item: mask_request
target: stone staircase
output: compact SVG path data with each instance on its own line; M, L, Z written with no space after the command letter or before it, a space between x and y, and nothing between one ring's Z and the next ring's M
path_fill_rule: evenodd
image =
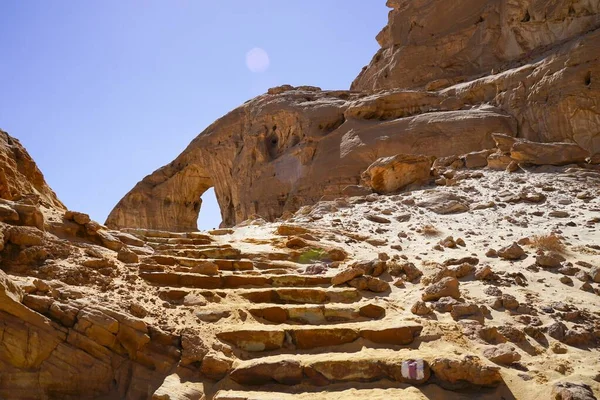
M197 233L174 233L139 230L132 232L155 250L153 255L142 258L139 264L139 277L158 289L159 297L175 307L192 304L185 300L199 295L208 299L216 293L222 301L215 307L201 307L199 323L212 323L210 331L235 360L223 378L204 388L209 399L277 399L297 396L301 398L338 398L334 394L316 393L333 390L346 391L348 384L360 389L360 396L371 398L377 393L386 398L390 395L408 396L411 386L425 384L432 375L431 364L436 362L434 354L420 349L423 326L419 323L387 316L382 295L345 286L332 286L331 276L303 274L306 266L244 253L228 244L218 243L214 237ZM221 319L237 314L241 319L225 322ZM278 252L277 259L284 258Z

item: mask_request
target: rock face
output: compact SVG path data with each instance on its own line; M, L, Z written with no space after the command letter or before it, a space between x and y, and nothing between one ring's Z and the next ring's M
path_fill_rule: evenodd
M38 197L41 202L48 207L64 210L65 207L45 181L41 172L34 161L19 141L0 129L0 199L15 201L23 199L24 197L33 195Z
M599 3L579 0L549 2L540 0L492 1L461 0L454 2L451 7L439 0L416 1L390 0L386 4L393 9L389 12L388 25L376 36L381 48L351 86L354 90L377 89L402 87L406 88L423 87L428 84L433 88L463 81L473 76L489 74L493 70L498 71L500 66L532 58L544 49L586 33L600 26Z
M600 3L583 0L560 0L551 2L540 0L495 1L459 0L450 5L442 0L410 1L392 0L387 2L391 9L388 24L377 37L381 48L352 84L352 90L378 90L395 88L437 90L468 93L475 104L485 99L519 119L520 136L536 141L556 141L571 140L593 153L600 151L598 103L600 89L594 78L600 74L600 12Z
M574 143L592 156L600 151L600 91L597 78L600 74L600 17L598 2L580 0L547 2L539 0L493 1L458 0L450 7L440 0L414 1L387 1L391 9L388 26L377 37L382 48L354 82L351 91L325 91L309 86L295 88L288 85L274 88L227 114L205 130L172 162L143 179L115 207L105 223L111 228L138 227L183 231L195 229L203 192L214 186L225 226L235 225L254 215L273 221L284 213L315 202L323 196L342 196L345 187L356 187L364 170L377 159L403 153L439 157L477 152L494 147L488 135L493 131L537 142L559 142ZM510 158L499 155L498 168L507 168Z
M295 211L303 205L314 203L325 195L341 195L344 187L358 184L362 172L378 158L404 153L439 157L465 153L494 147L491 133L500 132L513 136L517 133L515 120L494 108L484 107L461 111L462 100L442 104L440 97L434 94L408 91L393 91L370 96L344 91L331 92L302 88L296 88L257 97L218 120L197 137L172 163L159 169L136 185L115 207L105 223L112 228L135 227L181 231L195 230L201 203L200 196L213 185L225 225L235 225L257 214L268 220L280 217L284 211ZM433 111L420 115L414 115L425 110Z

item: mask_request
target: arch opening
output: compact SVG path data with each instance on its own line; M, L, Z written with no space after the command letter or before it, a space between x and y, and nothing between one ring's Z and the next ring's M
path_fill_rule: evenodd
M219 228L222 221L221 211L215 194L214 187L210 187L201 194L199 201L199 212L197 222L197 226L199 230L209 230Z

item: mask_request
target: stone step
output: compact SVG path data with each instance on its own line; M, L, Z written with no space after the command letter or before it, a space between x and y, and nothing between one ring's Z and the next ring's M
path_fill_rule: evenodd
M170 266L179 265L189 267L193 267L205 265L209 263L215 264L220 271L244 271L253 270L254 266L253 262L249 260L210 259L212 258L201 259L185 257L172 256L168 255L157 254L144 258L142 261Z
M272 306L247 309L253 316L269 323L299 323L315 325L320 325L330 323L355 321L363 319L378 319L384 317L386 312L384 308L373 304L365 304L356 306L324 305L308 305L300 306L292 305Z
M203 239L181 238L146 238L146 243L152 247L156 249L161 249L180 248L176 246L190 246L192 248L200 247L198 248L214 246L213 241L209 239Z
M128 233L135 235L139 237L151 239L162 238L182 238L199 239L212 240L211 236L207 234L199 232L171 232L159 230L146 229L134 228L124 228L120 230Z
M279 326L271 328L264 327L248 329L242 326L217 333L218 339L233 345L241 350L249 352L259 352L277 350L285 347L286 351L305 350L321 347L338 346L353 342L359 339L365 339L373 343L398 346L410 345L421 332L423 327L415 323L405 323L393 326L376 326L371 323L365 322L350 324L312 327L302 326Z
M476 397L471 393L459 393L444 389L437 385L431 384L424 386L411 386L386 379L373 382L353 382L353 388L347 389L347 383L329 384L326 388L321 386L303 387L293 391L297 393L289 393L294 387L272 384L267 387L261 387L262 391L254 390L250 387L246 390L219 390L212 399L216 400L333 400L356 399L383 400L393 399L410 400L447 399L458 400L471 400L475 398L479 400L496 400L501 398L495 390L486 389L478 391ZM504 398L512 398L508 396Z
M420 358L417 351L405 351L392 358L382 355L326 353L315 355L297 355L292 359L275 356L240 362L230 373L231 380L243 385L253 386L276 383L289 386L302 384L321 386L343 382L359 382L387 380L411 384L422 384L430 378L431 372L428 362ZM414 367L410 368L409 363L414 359ZM385 349L389 353L399 353Z
M140 272L139 276L148 282L165 286L174 286L203 289L215 289L219 288L228 289L240 288L249 286L260 287L309 287L322 285L326 286L330 285L331 278L299 275L262 275L258 276L246 275L230 275L208 276L191 273L175 272Z
M291 304L313 304L336 303L352 303L357 302L361 299L361 295L359 291L353 288L274 288L265 290L256 290L241 292L237 293L251 302L256 303Z
M199 295L207 298L211 298L215 296L214 289L219 289L218 296L222 298L226 297L235 296L245 299L252 303L259 304L276 304L281 305L338 303L345 304L357 302L361 300L361 294L355 288L286 288L264 289L250 289L246 288L236 289L228 289L214 288L207 290L198 289L200 290L175 287L165 287L159 291L158 295L161 299L176 303L180 302L183 298L189 295ZM244 300L236 299L238 304Z
M202 240L202 244L199 239L177 239L180 240L186 240L184 241L192 240L197 243L161 242L147 241L147 244L153 248L157 252L161 252L165 250L178 249L201 249L217 247L221 247L222 246L217 246L213 243Z
M243 258L240 250L234 248L223 246L216 247L201 249L169 249L161 251L161 255L202 259L206 259L210 258L217 259L239 259Z
M255 268L261 270L277 268L278 269L285 269L296 270L302 267L306 267L291 261L279 261L275 260L269 261L259 261L253 258L254 262Z
M310 391L311 386L327 386L340 383L381 382L385 388L389 381L411 385L421 385L428 382L433 375L433 382L444 383L465 389L484 387L496 387L503 382L499 367L483 364L479 358L469 355L460 358L456 356L442 357L434 348L424 350L402 349L398 350L382 349L364 349L356 353L334 353L300 354L290 358L289 354L280 355L239 362L229 375L229 379L247 387L261 385L261 389L266 385L275 384L293 386L295 391L303 392Z
M298 271L294 270L284 269L266 269L265 270L261 270L243 271L247 274L252 275L287 275Z

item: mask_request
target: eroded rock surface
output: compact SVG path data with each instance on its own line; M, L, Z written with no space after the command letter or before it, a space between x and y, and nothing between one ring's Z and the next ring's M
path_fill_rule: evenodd
M25 196L36 197L48 207L64 210L65 206L60 201L54 192L46 183L42 173L37 166L26 150L17 139L5 132L0 130L0 199L15 201L22 200Z

